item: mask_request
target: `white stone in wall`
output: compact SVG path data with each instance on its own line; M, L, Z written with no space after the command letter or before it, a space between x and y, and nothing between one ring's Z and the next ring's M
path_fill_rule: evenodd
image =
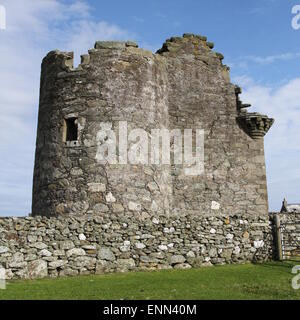
M106 202L108 203L112 203L116 202L116 199L110 191L106 196Z
M174 227L170 227L170 228L165 227L163 230L164 233L171 233L175 232L175 228Z
M164 251L168 250L168 247L165 245L159 245L158 248L159 250Z
M142 243L136 243L135 245L137 249L144 249L146 246Z
M211 209L214 210L219 210L220 208L220 203L216 202L217 201L212 201L211 204Z
M126 240L126 242L125 240L122 246L120 246L120 251L123 252L128 252L130 249L130 245L131 245L130 241Z
M211 234L215 234L216 232L217 231L213 228L211 228L210 231Z
M103 183L88 183L88 187L90 192L105 192L106 190L106 185Z
M234 235L229 233L229 234L226 235L226 239L231 240L233 239Z
M256 248L260 248L264 246L264 241L262 240L256 240L258 241L254 241L254 247Z
M8 248L4 246L0 246L0 254L5 253L9 251L9 248Z
M238 255L239 254L241 250L239 246L236 246L233 251L234 254Z
M153 218L152 221L153 224L159 224L159 219L155 218Z
M85 241L86 240L86 236L82 233L80 233L78 237L80 239L78 240Z

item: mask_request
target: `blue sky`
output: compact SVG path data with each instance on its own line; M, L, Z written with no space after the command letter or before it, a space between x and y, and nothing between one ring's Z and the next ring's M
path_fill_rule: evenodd
M55 49L75 51L76 61L79 62L79 55L92 48L96 40L136 40L140 46L154 51L158 49L167 38L187 32L205 35L216 44L214 50L224 53L225 58L224 62L231 67L231 80L243 87L242 100L254 106L249 110L262 112L274 117L277 121L266 137L265 142L270 209L279 210L283 196L290 202L300 202L300 170L299 166L300 152L300 128L299 124L300 108L300 30L294 30L291 25L292 15L291 10L294 5L300 4L300 0L221 0L201 1L197 0L173 1L168 0L130 1L113 0L107 1L84 0L80 1L63 0L0 0L0 4L6 7L7 30L0 30L0 201L0 216L26 215L30 212L32 179L39 92L40 62L48 51Z

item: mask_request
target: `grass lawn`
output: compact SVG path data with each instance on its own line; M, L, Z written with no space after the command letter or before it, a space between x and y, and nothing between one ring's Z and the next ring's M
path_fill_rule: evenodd
M169 270L149 272L135 272L119 274L94 275L52 279L8 281L6 290L0 290L0 300L6 299L126 299L200 299L300 299L300 290L294 290L291 286L291 279L295 276L291 272L292 267L298 263L294 262L270 262L261 264L228 265L185 270Z

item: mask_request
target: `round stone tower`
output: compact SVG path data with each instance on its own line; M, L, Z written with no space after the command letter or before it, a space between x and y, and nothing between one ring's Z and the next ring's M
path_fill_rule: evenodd
M118 140L126 137L119 135L119 129L122 129L121 135L134 129L142 128L147 132L152 128L168 127L168 118L166 84L166 73L160 56L138 48L134 42L96 42L95 49L90 50L88 55L83 55L79 68L73 69L73 52L51 51L42 61L41 83L33 189L32 215L87 214L111 211L121 213L125 210L140 213L153 211L162 213L168 211L167 183L168 175L164 168L149 165L127 164L120 156L119 147L116 151L116 160L109 163L99 161L99 147L101 143L101 134L110 129L114 131Z
M264 154L263 137L274 121L266 116L245 111L247 106L241 103L238 96L240 89L230 83L228 67L222 64L223 55L212 51L213 45L201 36L186 33L184 36L168 39L156 54L140 49L132 42L96 42L95 47L83 56L79 68L73 68L73 53L56 51L50 52L42 62L40 97L33 188L32 214L50 216L69 214L75 215L131 212L137 215L182 213L186 211L198 213L215 213L219 211L234 214L238 212L266 214L268 210ZM195 176L186 175L183 165L151 162L150 150L152 146L153 130L181 130L182 134L185 129L201 129L205 133L201 156L204 171ZM147 159L141 157L129 162L132 147L138 155L138 148L149 151ZM175 139L171 136L170 142L172 153ZM181 152L186 144L183 139Z

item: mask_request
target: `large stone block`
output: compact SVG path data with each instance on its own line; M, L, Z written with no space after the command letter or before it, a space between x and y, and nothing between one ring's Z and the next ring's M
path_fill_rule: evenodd
M48 275L48 273L47 262L43 260L33 260L35 261L30 261L28 264L28 275L30 279L41 278L47 277Z

